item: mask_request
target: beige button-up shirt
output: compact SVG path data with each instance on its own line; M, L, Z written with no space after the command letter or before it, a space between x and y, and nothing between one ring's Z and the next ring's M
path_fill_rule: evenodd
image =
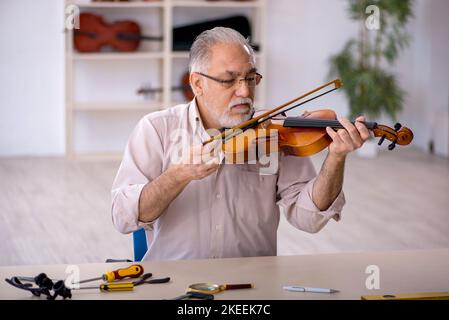
M112 187L112 219L115 226L121 233L129 233L145 227L148 247L144 260L163 260L263 256L272 256L277 254L277 231L282 207L287 220L295 227L306 232L315 233L322 229L331 218L338 221L345 201L342 191L327 211L320 211L312 200L312 190L316 173L310 159L279 154L278 165L262 173L259 164L221 164L217 172L201 180L191 181L179 195L171 203L160 217L150 223L144 223L138 220L138 205L141 192L144 186L159 176L170 166L173 153L184 138L184 147L194 142L208 141L209 137L202 124L195 100L189 103L180 105L161 111L148 114L141 119L132 133L127 144L123 159Z

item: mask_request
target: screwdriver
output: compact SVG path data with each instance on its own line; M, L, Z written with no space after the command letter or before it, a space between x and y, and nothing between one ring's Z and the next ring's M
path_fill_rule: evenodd
M86 287L77 288L77 290L82 289L100 289L101 292L108 292L127 291L132 291L134 288L134 284L131 282L124 282L120 283L116 283L102 284L100 286Z
M99 289L103 292L120 291L131 291L137 286L144 284L166 283L170 281L170 277L148 280L146 280L152 276L151 272L146 274L138 281L130 282L124 282L112 283L102 284L99 286L72 288L76 290L83 289Z
M143 266L142 266L138 264L134 264L126 268L123 268L112 271L109 271L105 273L100 277L89 279L83 280L79 282L72 284L79 284L94 281L101 280L109 282L111 282L115 280L120 280L126 278L137 278L141 276L142 275L144 271Z

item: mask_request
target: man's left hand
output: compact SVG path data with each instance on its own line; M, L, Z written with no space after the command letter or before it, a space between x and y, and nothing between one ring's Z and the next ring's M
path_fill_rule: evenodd
M354 126L347 118L339 118L338 120L342 125L345 129L338 129L337 131L327 126L326 131L333 141L329 146L329 151L330 155L336 156L337 158L344 159L347 154L355 150L359 149L370 136L370 132L362 122L365 121L365 117L361 116L356 119Z

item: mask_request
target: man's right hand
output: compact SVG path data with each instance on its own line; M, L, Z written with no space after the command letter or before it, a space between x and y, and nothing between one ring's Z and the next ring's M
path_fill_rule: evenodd
M218 169L220 162L220 156L221 140L216 140L203 146L202 144L190 146L184 153L183 156L178 163L174 163L167 169L175 178L181 182L189 182L193 180L200 180L214 173Z
M190 181L202 179L214 173L218 168L220 162L221 140L210 143L204 146L200 145L192 146L186 150L180 160L176 163L172 163L170 167L162 174L154 180L146 184L142 191L139 200L139 221L146 222L155 221L187 185Z

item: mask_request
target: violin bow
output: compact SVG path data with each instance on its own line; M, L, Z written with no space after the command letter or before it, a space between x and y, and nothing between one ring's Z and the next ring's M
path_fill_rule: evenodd
M343 85L340 79L335 79L312 90L279 106L260 115L247 121L242 123L211 138L203 143L203 146L213 141L220 139L224 139L231 138L248 129L256 126L284 112L288 111L334 91L342 87ZM317 92L334 84L334 88L330 89L314 97L295 105L283 110L286 107Z

